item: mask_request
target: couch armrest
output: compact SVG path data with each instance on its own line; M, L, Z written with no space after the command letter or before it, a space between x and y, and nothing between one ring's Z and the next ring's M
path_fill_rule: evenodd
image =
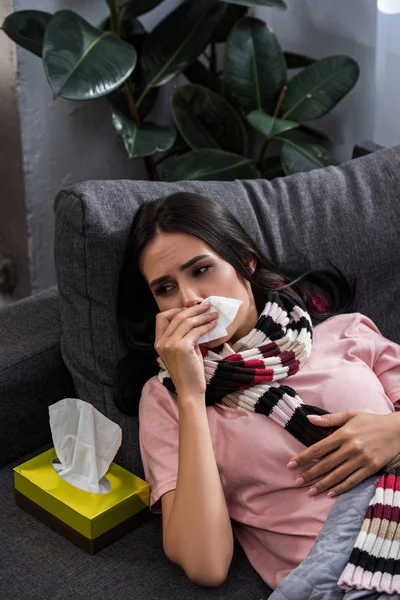
M51 442L49 423L48 406L62 398L76 396L72 379L62 359L60 347L60 339L61 329L57 288L53 288L0 308L0 467L43 445Z
M353 149L353 153L352 158L358 158L379 150L384 148L382 146L370 141L362 141L355 145Z

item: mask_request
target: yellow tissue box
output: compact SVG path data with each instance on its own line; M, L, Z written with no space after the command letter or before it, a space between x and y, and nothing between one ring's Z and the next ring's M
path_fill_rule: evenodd
M14 468L15 499L18 505L87 552L93 554L149 519L150 487L148 483L113 462L105 475L112 489L102 495L81 490L63 480L54 469L52 462L58 456L53 448Z

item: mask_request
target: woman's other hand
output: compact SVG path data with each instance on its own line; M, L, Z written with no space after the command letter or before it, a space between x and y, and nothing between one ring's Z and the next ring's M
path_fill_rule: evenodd
M355 411L344 412L324 415L320 418L316 416L309 416L309 421L318 426L333 428L340 428L325 439L311 446L292 458L287 465L289 469L297 469L315 462L303 472L299 472L294 482L295 487L303 487L313 483L308 495L316 495L326 491L330 497L336 496L349 490L371 475L377 472L391 461L400 451L400 413L391 413L384 415L380 415Z
M159 313L156 318L156 331L155 348L168 370L177 391L178 397L204 395L206 388L203 359L196 341L204 334L212 330L216 326L218 315L217 311L205 315L210 306L210 302L184 309L176 308Z

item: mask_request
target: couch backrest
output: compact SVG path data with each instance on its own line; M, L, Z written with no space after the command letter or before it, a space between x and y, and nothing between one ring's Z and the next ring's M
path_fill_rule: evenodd
M397 304L400 294L400 147L382 150L339 166L294 175L269 182L265 180L222 182L188 182L168 183L126 180L84 182L61 191L55 202L56 223L55 240L56 265L62 320L62 351L65 362L71 373L79 396L93 405L123 427L123 444L115 460L128 468L141 472L137 435L137 419L121 415L112 401L112 383L115 366L124 352L117 335L115 307L119 270L128 232L136 209L141 204L176 191L191 190L216 199L229 208L258 243L262 250L275 264L300 270L325 266L328 259L350 277L357 276L357 293L354 309L371 317L386 336L400 342L400 312Z

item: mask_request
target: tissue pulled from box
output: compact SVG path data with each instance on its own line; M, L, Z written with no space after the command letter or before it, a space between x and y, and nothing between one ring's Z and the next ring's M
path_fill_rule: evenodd
M101 480L108 470L122 442L122 431L119 425L111 421L89 403L79 399L65 398L49 406L50 426L55 450L60 463L55 468L60 476L66 481L77 488L94 493L104 493L110 490L102 484Z
M201 303L202 304L207 301L211 303L211 306L205 314L212 312L218 312L218 317L216 326L209 332L203 335L197 340L197 344L202 344L226 336L227 332L226 328L232 323L236 316L239 308L243 301L232 298L216 296L210 296Z

